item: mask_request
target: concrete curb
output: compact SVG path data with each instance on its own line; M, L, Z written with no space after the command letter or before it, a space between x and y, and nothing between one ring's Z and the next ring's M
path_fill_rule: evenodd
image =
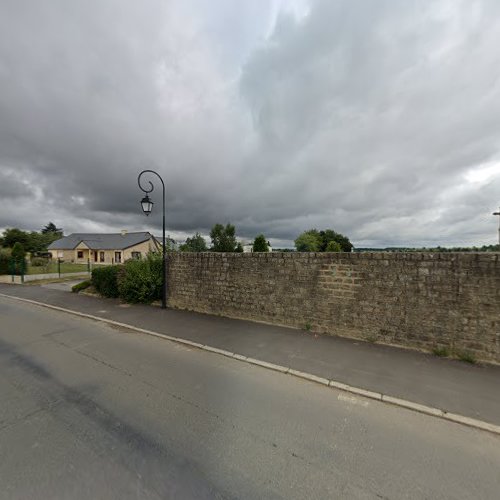
M246 356L181 338L167 335L109 319L33 300L0 293L0 296L24 302L109 324L137 332L153 336L237 360L317 383L366 398L389 404L477 429L489 432L500 436L500 426L449 412L410 401L382 394L321 377L287 367L252 358Z

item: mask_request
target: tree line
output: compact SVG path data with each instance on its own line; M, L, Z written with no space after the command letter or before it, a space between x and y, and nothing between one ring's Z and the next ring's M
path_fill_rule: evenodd
M484 246L460 247L443 247L439 246L435 247L399 247L373 248L366 247L356 248L355 252L398 252L402 253L419 252L445 253L448 252L496 252L500 251L500 245L482 245Z
M30 253L45 252L47 251L47 247L54 241L60 239L63 235L63 229L57 227L54 223L50 222L39 231L24 231L17 228L9 228L4 231L2 237L0 237L0 247L9 249L13 249L16 243L22 246L23 250Z
M217 223L212 228L210 232L211 244L212 242L210 249L207 245L205 238L197 232L192 237L188 237L184 244L180 245L179 250L182 252L205 252L209 251L218 252L243 252L243 247L241 243L236 240L236 230L235 226L229 223L224 226L223 224Z
M49 244L63 236L63 231L50 221L47 225L42 228L40 232L32 231L31 232L23 231L17 228L9 228L5 230L0 238L0 274L6 274L10 272L15 272L13 266L19 270L25 269L25 262L26 252L30 252L32 256L46 251Z
M63 236L63 229L56 226L53 222L50 222L39 231L26 231L16 228L6 229L0 239L0 247L11 249L17 244L26 252L33 254L46 252L49 244ZM236 227L230 223L225 224L217 223L212 228L210 232L211 244L209 248L204 237L198 232L186 239L184 243L180 245L179 250L185 252L204 252L208 251L219 252L243 252L243 245L236 237ZM347 237L330 229L324 230L311 229L302 233L295 241L295 250L303 252L324 252L351 251L352 245ZM263 233L254 238L252 245L252 252L268 252L270 248L269 242ZM285 251L293 251L290 249L281 249Z
M180 245L179 250L183 252L205 252L209 251L218 252L243 252L243 248L242 243L237 241L236 236L236 230L235 226L229 223L225 225L218 223L212 227L210 232L211 246L208 246L204 237L198 233L186 239L185 243ZM300 234L295 241L295 250L302 252L352 252L353 246L347 237L330 229L323 230L311 229ZM270 248L269 240L262 234L258 234L253 241L252 246L252 252L268 252ZM294 251L290 249L282 249L285 251Z

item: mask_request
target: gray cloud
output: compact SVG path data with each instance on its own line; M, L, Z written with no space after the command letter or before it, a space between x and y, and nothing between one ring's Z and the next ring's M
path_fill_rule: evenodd
M159 228L160 218L143 219L138 210L137 172L143 168L158 168L167 183L168 230L179 239L197 230L207 233L215 222L233 221L244 239L262 232L283 246L308 227L332 227L350 236L357 245L483 244L495 242L495 221L490 214L500 200L500 11L494 0L468 2L312 1L305 17L282 11L275 20L273 5L250 3L237 10L231 2L123 2L105 0L92 7L86 2L36 2L5 0L0 9L0 197L8 202L0 212L0 227L15 225L35 230L51 219L69 231Z

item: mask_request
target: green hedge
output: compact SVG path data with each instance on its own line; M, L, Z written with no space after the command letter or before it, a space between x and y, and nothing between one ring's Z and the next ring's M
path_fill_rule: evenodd
M118 276L118 289L120 298L131 303L149 303L161 299L162 281L162 260L161 255L153 254L149 254L145 259L137 260L130 260L125 263L122 271Z
M115 298L119 296L118 283L117 278L122 266L117 265L115 266L109 266L97 267L92 270L92 284L98 293L106 297Z
M119 297L126 302L133 303L150 303L156 300L161 300L162 284L162 257L158 254L149 254L146 258L138 260L129 260L122 265L99 267L93 269L91 282L98 293L106 297L110 297L114 298Z

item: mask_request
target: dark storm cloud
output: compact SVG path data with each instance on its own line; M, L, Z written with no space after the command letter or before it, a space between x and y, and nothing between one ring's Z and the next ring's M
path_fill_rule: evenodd
M0 10L0 197L15 199L17 210L0 210L0 227L17 225L35 230L50 219L69 230L144 229L147 221L157 231L159 219L144 219L138 212L137 172L143 168L158 168L167 183L168 230L179 237L199 229L206 233L215 222L233 221L245 239L262 232L284 244L309 227L332 227L349 235L357 244L448 244L493 242L495 234L491 212L500 199L500 38L499 7L494 0L468 2L312 1L304 18L281 12L269 37L263 38L272 8L251 6L239 13L225 1L207 3L102 1L92 7L86 2L34 2L6 0Z
M352 2L325 2L313 4L309 17L298 23L287 16L280 20L271 39L250 58L243 75L242 89L250 105L264 151L273 153L271 164L282 167L262 173L264 188L275 192L281 176L283 189L278 199L290 198L288 214L296 221L304 228L316 220L342 229L369 243L443 241L443 233L449 233L446 201L453 203L452 212L461 212L470 220L476 210L488 211L499 196L500 178L495 177L496 195L483 207L455 205L469 191L477 193L479 186L468 186L463 175L473 167L498 158L500 118L498 53L494 48L499 41L497 8L494 2L475 2L470 11L458 3ZM444 240L464 240L464 234L458 226ZM456 194L443 201L443 194L456 189ZM466 233L480 235L473 226ZM484 238L486 220L481 229Z

